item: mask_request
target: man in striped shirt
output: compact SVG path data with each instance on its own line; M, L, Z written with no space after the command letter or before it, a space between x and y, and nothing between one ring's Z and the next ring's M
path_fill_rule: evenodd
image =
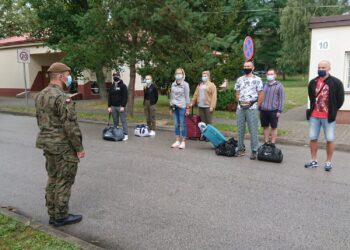
M270 131L269 127L271 126L271 142L273 146L276 142L277 136L277 130L278 120L284 108L285 94L283 86L280 82L276 80L276 73L274 69L270 69L267 73L267 84L266 82L263 89L265 98L260 108L260 115L261 125L264 129L264 139L266 144L269 143L269 139Z

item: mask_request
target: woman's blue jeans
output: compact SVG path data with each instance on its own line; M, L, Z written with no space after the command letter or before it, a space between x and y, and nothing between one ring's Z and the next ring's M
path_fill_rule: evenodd
M185 113L186 115L186 110L185 108L181 108L177 107L173 113L173 117L175 125L175 132L176 136L180 136L180 127L181 129L181 134L184 139L186 136L186 118Z

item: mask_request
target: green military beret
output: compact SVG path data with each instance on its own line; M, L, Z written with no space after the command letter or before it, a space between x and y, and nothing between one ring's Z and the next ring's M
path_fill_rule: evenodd
M52 64L47 71L50 72L55 73L62 72L71 71L71 70L68 66L64 64L59 62L56 62Z

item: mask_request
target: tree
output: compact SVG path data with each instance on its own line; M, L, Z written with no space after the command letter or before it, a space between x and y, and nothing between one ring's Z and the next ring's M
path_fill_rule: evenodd
M296 0L288 0L287 4L281 13L281 25L279 31L282 42L282 48L278 62L281 68L287 73L305 73L308 69L310 50L310 36L309 21L312 16L320 16L335 15L343 13L346 8L346 1L330 0L302 0L304 1ZM333 7L338 6L340 7Z
M36 24L36 19L31 10L30 6L28 6L24 0L0 0L0 38L4 38L12 36L20 36L26 33L29 33Z
M143 0L120 0L118 1L110 1L111 10L111 20L114 30L117 32L116 43L122 50L122 55L120 61L125 62L130 68L130 76L128 106L128 114L133 115L134 94L136 71L143 68L142 72L146 73L145 69L153 69L162 67L162 69L171 75L175 68L180 66L185 67L188 61L193 62L193 50L196 44L201 39L198 35L203 23L203 16L199 13L192 10L198 1L171 0L161 1L153 0L149 1ZM191 71L188 71L191 77Z
M106 99L107 94L105 82L104 70L115 66L119 51L112 28L110 24L110 9L104 0L96 1L81 0L73 1L66 0L62 1L47 0L43 1L35 0L29 0L35 10L40 21L40 26L35 35L39 37L44 37L47 43L50 47L59 49L65 54L63 61L72 66L78 76L83 70L88 69L96 73L97 82L99 87L101 96Z

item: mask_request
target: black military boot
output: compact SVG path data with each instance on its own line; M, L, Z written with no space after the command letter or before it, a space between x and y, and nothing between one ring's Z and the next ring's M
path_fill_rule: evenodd
M78 223L82 220L82 215L76 215L70 214L65 218L57 220L54 220L52 225L56 227Z

